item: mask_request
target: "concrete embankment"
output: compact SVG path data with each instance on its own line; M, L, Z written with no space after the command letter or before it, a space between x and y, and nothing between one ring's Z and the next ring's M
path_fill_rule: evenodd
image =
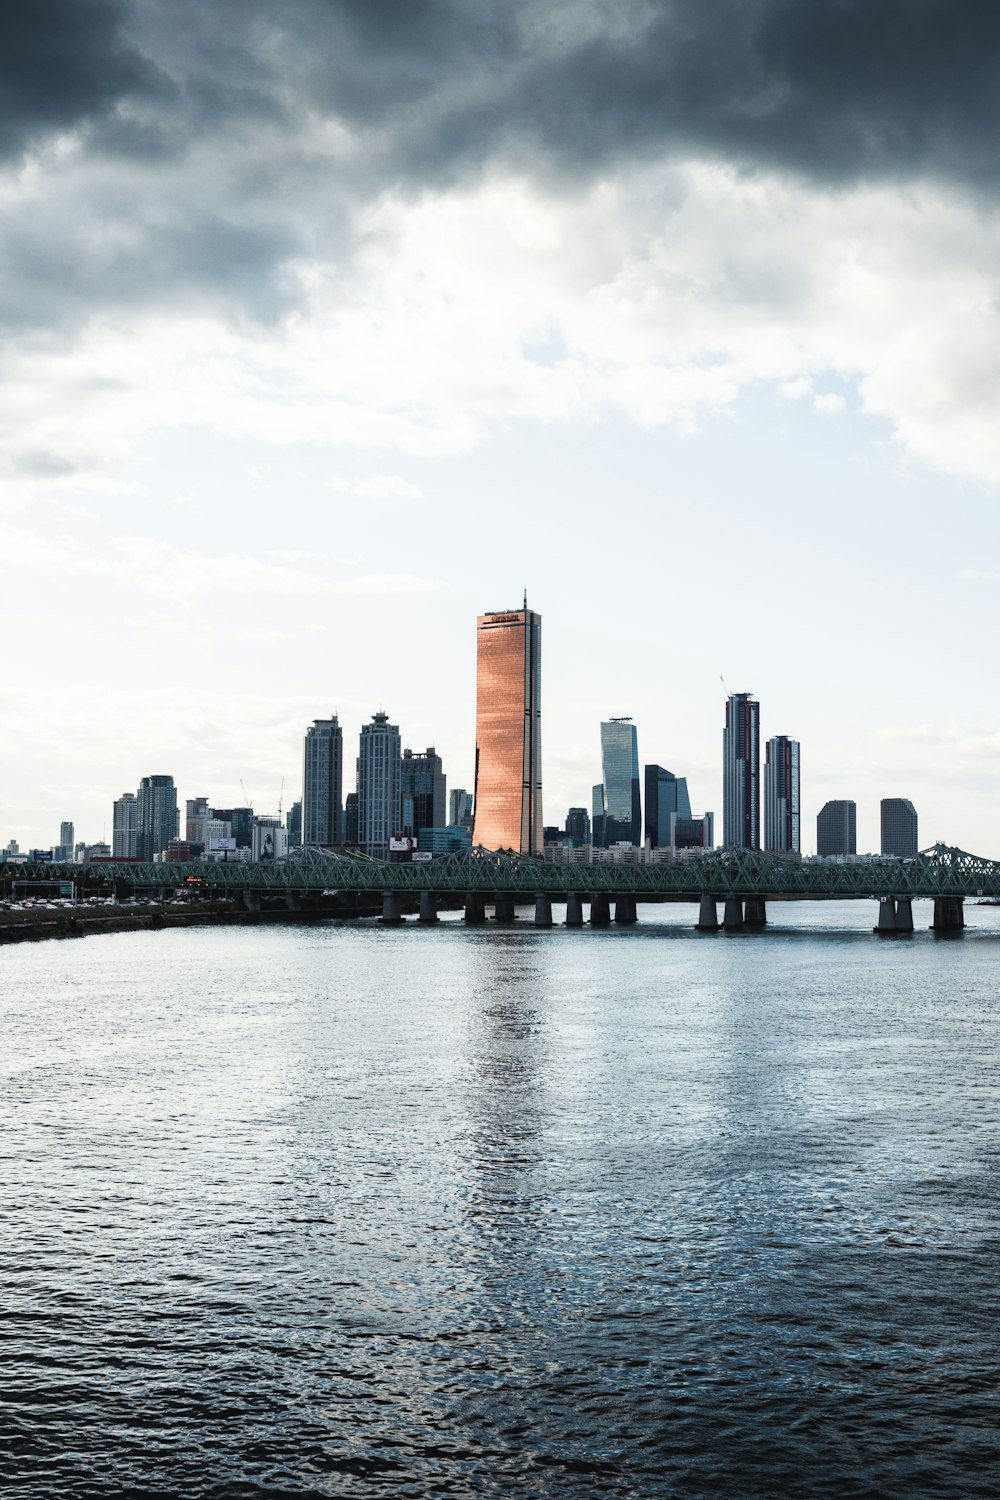
M187 907L81 907L59 909L29 908L0 911L0 944L56 938L70 938L96 934L210 925L308 924L331 917L334 912L319 910L292 911L283 909L266 909L254 913L233 906L198 903Z

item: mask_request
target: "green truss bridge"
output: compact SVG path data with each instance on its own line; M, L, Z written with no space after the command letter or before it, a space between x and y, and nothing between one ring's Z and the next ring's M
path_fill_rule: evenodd
M912 899L933 899L935 931L961 930L964 898L1000 899L1000 864L939 843L911 859L881 858L848 863L805 862L754 850L721 850L703 857L658 864L554 864L517 855L476 849L431 861L391 863L351 853L337 854L308 849L277 863L209 862L179 863L111 862L86 865L22 862L0 865L5 894L36 882L73 882L123 895L148 894L186 886L209 896L237 896L251 906L276 897L293 906L309 895L383 899L383 922L401 921L403 903L418 903L422 921L436 921L438 904L464 905L467 921L483 921L489 904L498 920L513 920L515 902L534 901L536 925L550 926L552 902L567 904L567 925L582 925L585 905L595 926L613 919L623 923L635 922L637 902L698 902L700 929L718 927L718 903L724 903L723 927L764 926L767 901L877 900L879 932L912 931Z

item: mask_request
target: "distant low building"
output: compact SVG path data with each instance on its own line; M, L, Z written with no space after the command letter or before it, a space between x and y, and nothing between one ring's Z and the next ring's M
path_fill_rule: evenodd
M421 829L418 835L418 850L422 853L430 853L437 856L459 853L471 846L472 836L471 832L467 827L460 825L452 825L444 827L429 827Z

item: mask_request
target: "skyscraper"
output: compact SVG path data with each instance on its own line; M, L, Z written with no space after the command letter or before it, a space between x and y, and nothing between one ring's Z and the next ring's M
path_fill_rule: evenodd
M856 802L849 800L833 800L826 802L817 817L817 854L821 856L842 855L854 855L857 851L856 820L857 815Z
M59 845L72 848L75 836L74 823L68 820L61 822L60 826Z
M468 826L471 833L472 811L472 800L466 788L453 788L449 795L449 813L448 822L449 826Z
M302 800L295 800L287 812L286 819L287 845L289 850L301 847L302 841L301 835L302 823Z
M891 798L881 800L881 854L902 857L915 857L918 852L918 817L915 807L909 799Z
M416 754L409 748L404 750L401 765L402 833L415 838L421 829L444 826L446 807L446 782L441 759L432 745L422 754Z
M591 843L592 833L590 816L584 807L569 807L565 825L565 833L567 838L577 845L586 845Z
M726 723L724 733L724 770L723 841L725 846L734 847L757 848L760 842L759 733L759 703L748 692L729 695L726 710Z
M646 765L644 769L645 819L645 838L652 848L667 847L671 845L671 815L675 814L680 820L690 820L691 808L686 779L677 777L668 770L657 765Z
M172 775L154 775L142 778L137 795L137 855L144 860L152 860L154 855L163 852L169 843L178 837L179 816L176 791Z
M137 798L135 794L127 792L113 803L113 828L112 851L115 858L133 859L137 854Z
M620 842L628 842L637 846L641 840L641 798L636 729L630 717L624 716L602 722L600 727L602 756L603 786L602 825L600 843L604 848Z
M361 728L358 765L358 845L368 853L383 856L387 854L389 839L397 835L401 828L401 741L398 727L389 723L387 714L381 711L373 716L371 723Z
M307 845L331 846L343 843L342 779L343 752L341 727L335 714L328 719L318 719L307 729L304 744L302 814L302 844Z
M207 824L212 819L207 797L198 797L186 801L185 838L188 843L201 845L204 851L208 849Z
M511 849L528 855L543 852L540 686L541 616L525 606L522 610L486 614L477 620L477 704L474 827L473 842L491 849Z
M800 813L800 746L798 741L781 735L770 738L766 746L764 801L765 805L765 849L775 852L801 852Z
M344 836L344 843L351 848L356 848L359 842L358 833L358 794L356 790L348 793L345 799Z

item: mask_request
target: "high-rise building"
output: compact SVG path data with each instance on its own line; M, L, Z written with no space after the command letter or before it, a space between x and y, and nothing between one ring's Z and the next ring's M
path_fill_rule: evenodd
M204 850L208 848L207 824L212 818L207 797L199 797L186 800L185 833L185 841L192 844L200 844Z
M398 726L389 723L388 715L381 711L372 716L372 723L362 726L358 763L358 846L366 852L380 856L387 855L389 839L399 834L401 827L401 743Z
M446 803L446 782L441 759L432 745L422 754L416 754L409 748L404 750L401 765L401 830L407 836L416 837L422 828L445 826Z
M630 717L619 717L600 723L603 783L600 832L595 828L595 841L603 848L626 842L638 846L641 840L641 797L636 729Z
M149 861L165 850L170 842L179 836L179 815L176 791L172 775L154 775L142 778L137 795L136 828L136 851L139 858Z
M857 817L856 802L849 800L832 800L824 804L817 817L817 854L821 856L852 855L857 853L856 821Z
M712 849L714 845L714 814L710 811L700 816L680 817L675 813L670 816L670 845L676 850L683 850L695 848Z
M468 791L463 788L453 788L449 795L449 817L448 821L450 826L462 826L471 825L472 815L472 800Z
M604 784L594 784L592 788L591 819L592 842L595 847L605 847L604 834Z
M304 845L333 846L343 842L342 778L343 755L341 726L336 715L328 719L316 719L305 734L304 747L302 812L302 841Z
M726 847L758 848L760 843L759 730L759 703L749 693L738 693L728 696L724 737L724 773L723 842Z
M302 843L301 831L302 827L302 800L296 800L289 809L286 818L287 843L289 850L300 847Z
M767 741L764 777L764 848L773 852L801 852L800 807L800 742L778 734Z
M74 822L67 820L61 822L60 827L59 844L63 846L73 847L75 835Z
M645 839L652 848L667 847L671 846L671 816L675 815L682 820L691 819L691 808L686 778L678 778L670 771L657 765L646 765L644 769L645 821Z
M344 843L351 848L356 848L359 842L358 793L354 791L347 794L345 801L345 820Z
M113 803L113 831L112 846L114 858L131 859L137 857L137 814L138 802L135 794L127 792Z
M909 799L891 798L881 800L881 854L902 857L915 857L918 852L918 817L915 807Z
M262 815L253 817L251 850L253 861L267 863L283 857L287 851L286 832L279 817Z
M570 807L568 812L565 824L565 836L575 844L582 845L587 845L591 843L592 833L590 816L585 808L577 807Z
M477 618L477 699L474 843L490 849L511 849L528 855L543 852L541 737L541 616L525 606L522 610L492 613Z

